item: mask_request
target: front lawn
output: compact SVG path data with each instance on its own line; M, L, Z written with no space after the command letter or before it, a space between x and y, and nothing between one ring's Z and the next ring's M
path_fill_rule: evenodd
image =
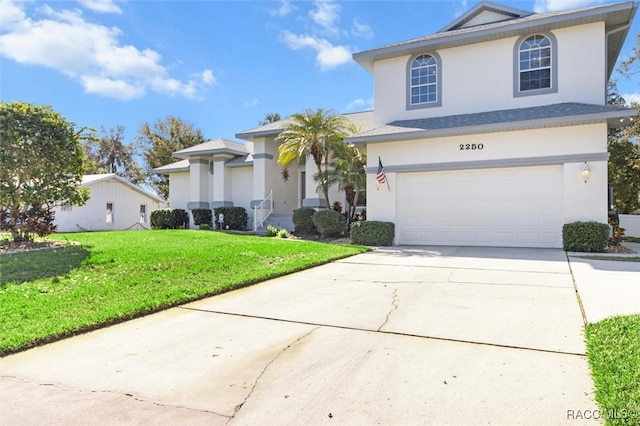
M169 231L141 231L103 232L56 235L54 239L67 239L79 243L60 248L0 255L0 356L80 332L132 318L191 301L366 251L365 247L329 244L203 231L173 230Z
M605 419L605 424L613 426L640 425L640 314L609 318L594 324L586 324L586 338L588 358L595 386L596 398L601 410L601 418Z

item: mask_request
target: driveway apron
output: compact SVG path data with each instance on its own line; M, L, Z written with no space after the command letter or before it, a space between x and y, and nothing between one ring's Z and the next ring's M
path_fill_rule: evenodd
M575 417L596 409L583 341L583 318L565 253L561 250L448 247L393 247L370 252L34 349L0 359L0 417L10 424L225 424L514 424L594 424L594 420Z

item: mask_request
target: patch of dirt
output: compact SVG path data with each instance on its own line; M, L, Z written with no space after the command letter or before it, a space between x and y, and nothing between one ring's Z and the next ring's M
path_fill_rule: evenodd
M56 248L65 246L68 243L60 241L32 241L16 242L5 240L0 241L0 255L29 251L48 249Z
M610 246L604 251L607 253L626 254L630 254L637 253L633 250L628 248L623 246L624 245L619 245L617 246Z

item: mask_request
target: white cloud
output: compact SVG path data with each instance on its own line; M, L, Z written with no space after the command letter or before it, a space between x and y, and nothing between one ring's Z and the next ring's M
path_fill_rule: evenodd
M468 9L468 1L466 0L462 0L459 6L456 6L454 13L454 16L457 18L464 14ZM536 0L539 1L541 0Z
M204 70L201 74L202 81L203 83L209 85L209 84L213 84L217 81L216 80L211 70L207 69L208 70Z
M629 104L632 102L640 103L640 93L629 93L627 94L621 94L621 97Z
M0 0L0 9L3 13L0 13L0 31L7 29L20 22L25 19L25 14L21 7L19 3L14 2L10 0Z
M109 96L123 101L127 101L144 95L145 90L143 86L132 84L122 80L115 80L107 78L92 76L82 76L81 80L84 88L87 93L98 94L100 95L109 94Z
M114 0L77 0L82 6L95 12L104 13L112 13L121 14L122 10L115 4Z
M314 36L306 35L297 35L287 31L283 31L282 36L285 43L291 50L296 50L308 47L316 51L316 59L320 69L324 71L332 69L340 65L351 62L352 55L349 49L344 46L335 46L326 40L318 38Z
M534 11L538 13L570 9L599 4L603 3L603 0L536 0L534 6Z
M341 6L329 0L318 0L314 1L315 9L310 10L309 15L314 22L322 28L322 30L331 35L336 35L340 33L340 30L336 24L340 19L339 14Z
M363 37L367 39L372 39L374 35L372 28L368 24L360 23L357 17L353 21L352 32L354 35Z
M244 102L244 106L247 107L252 107L258 105L259 101L260 100L256 97Z
M294 10L294 8L291 4L289 0L281 0L280 3L280 7L276 9L272 9L268 10L268 12L271 16L275 16L284 17Z
M346 110L349 111L357 110L372 109L373 107L373 98L368 99L358 98L352 101L348 104L346 106Z
M10 19L4 19L3 31L0 35L0 55L23 64L47 67L58 71L79 82L87 93L97 94L122 100L128 100L143 96L147 89L163 94L176 95L197 99L205 86L213 84L215 79L211 70L204 70L186 81L182 81L170 76L159 53L150 49L141 50L134 46L121 44L122 31L116 27L108 27L86 21L78 10L68 10L56 11L45 5L39 10L47 17L38 21L26 16L21 3L13 3L9 0L1 0L3 6L8 5L11 12Z

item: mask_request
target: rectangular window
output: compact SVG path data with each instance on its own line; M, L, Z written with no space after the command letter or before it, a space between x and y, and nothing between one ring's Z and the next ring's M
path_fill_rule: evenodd
M113 203L107 203L106 206L106 223L109 224L113 224Z
M72 206L68 204L65 204L61 206L61 211L64 212L71 212L72 210Z
M140 223L145 223L147 222L146 205L141 204L140 207L139 214L140 212L140 217L139 219Z

